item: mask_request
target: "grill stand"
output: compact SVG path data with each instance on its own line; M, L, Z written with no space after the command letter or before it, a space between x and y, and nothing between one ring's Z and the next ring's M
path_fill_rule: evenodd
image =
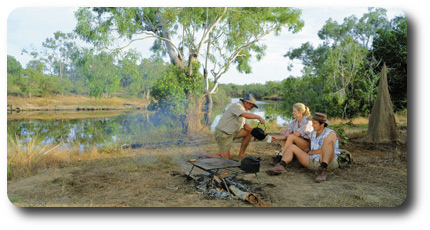
M191 178L191 173L195 167L199 168L205 171L214 175L211 179L212 182L216 176L222 180L222 182L229 193L231 193L231 192L228 185L225 181L223 177L217 172L221 169L231 170L229 169L232 168L238 168L240 167L240 163L224 158L207 158L205 159L199 159L198 161L194 162L188 162L193 165L189 173L188 174L187 178ZM262 184L256 173L254 173L261 188L264 193L267 199L269 197L268 196L262 185Z

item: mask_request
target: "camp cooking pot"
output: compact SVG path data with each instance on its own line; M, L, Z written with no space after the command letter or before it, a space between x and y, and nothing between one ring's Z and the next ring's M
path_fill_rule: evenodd
M265 139L267 135L264 130L258 127L259 125L258 123L257 127L253 128L252 132L251 130L251 135L255 137L256 139L261 140ZM266 127L265 128L266 130Z
M259 172L260 164L261 159L253 156L246 156L241 162L240 168L244 171L248 173L255 173Z

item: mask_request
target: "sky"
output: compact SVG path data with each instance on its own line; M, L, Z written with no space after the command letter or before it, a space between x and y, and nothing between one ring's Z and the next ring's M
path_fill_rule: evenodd
M220 78L220 83L248 84L253 83L259 83L263 84L267 81L281 81L289 76L301 76L302 65L297 61L293 62L294 68L291 72L286 69L291 60L283 56L291 49L300 47L301 44L309 41L315 47L322 42L316 34L330 17L341 24L344 18L353 15L359 18L368 11L368 7L319 7L313 8L307 7L302 9L302 18L305 24L304 28L298 33L294 34L285 29L282 32L280 36L268 35L262 40L267 46L266 56L260 61L253 59L251 66L253 70L251 74L239 73L234 66ZM13 56L25 67L28 62L32 58L27 54L21 54L23 49L31 50L34 49L40 51L42 43L49 37L53 37L53 33L57 31L68 32L72 32L75 27L76 23L74 16L75 7L20 7L15 9L8 15L7 26L7 54ZM150 57L149 47L152 45L152 40L146 40L135 42L132 47L137 48L143 53L144 57ZM395 16L404 15L403 11L397 8L387 8L387 15L389 20Z
M6 167L7 163L6 125L1 125L1 149L4 155L0 159L0 211L3 227L18 229L51 229L60 227L65 230L71 230L91 228L115 229L134 228L143 228L147 229L160 228L188 229L203 228L207 230L225 228L240 229L248 227L252 224L253 229L285 228L304 229L326 228L335 229L364 229L386 228L395 229L418 229L428 225L427 221L430 207L430 181L428 177L430 173L427 139L430 122L427 122L430 108L426 99L430 98L430 72L428 67L430 48L430 18L429 7L421 0L323 0L290 0L286 1L278 0L238 0L232 1L220 0L216 1L188 0L186 4L196 6L249 6L274 6L319 7L313 11L303 11L303 17L315 17L321 19L316 21L308 20L302 35L307 34L307 40L311 40L313 31L320 29L325 20L319 15L328 15L339 21L344 17L334 18L334 11L326 12L333 7L345 7L352 8L373 6L390 7L403 10L408 18L408 130L410 136L408 148L408 192L405 204L395 208L333 209L248 209L116 209L25 209L14 206L8 199L7 192ZM16 0L12 1L4 1L0 9L1 48L0 63L2 78L6 80L6 54L19 53L22 47L13 48L12 43L24 41L23 47L30 44L39 45L62 26L74 27L68 19L69 15L57 9L57 17L52 16L46 21L41 20L48 14L42 11L37 15L26 19L25 22L38 21L36 25L15 24L9 27L9 22L18 23L27 15L14 19L13 14L17 13L16 9L22 7L36 7L41 8L89 6L159 6L177 6L181 1L173 0L143 1L76 0L72 1L44 0ZM239 76L241 82L251 82L260 77L269 80L277 80L286 75L281 65L276 71L271 73L259 73L254 66L255 76ZM268 54L273 54L275 58L270 60L283 59L274 53L284 54L288 50L288 46L297 47L301 41L287 40L268 50ZM0 102L0 107L6 108L6 84L2 83L0 87L3 98ZM6 124L6 112L4 111L1 122ZM270 70L274 67L267 68L269 61L261 69ZM234 76L233 72L230 76L225 76L225 81ZM17 32L29 32L20 35ZM344 8L340 12L347 12ZM351 15L348 11L345 15Z

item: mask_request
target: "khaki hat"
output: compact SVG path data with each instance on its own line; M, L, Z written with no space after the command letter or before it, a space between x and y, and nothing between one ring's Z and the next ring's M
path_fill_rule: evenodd
M241 102L246 101L250 103L253 104L254 107L258 108L258 106L256 104L256 100L253 96L252 94L249 94L245 96L245 97L239 100L243 101Z
M325 123L329 125L331 125L331 123L328 119L327 121L327 115L322 113L317 112L316 111L312 117L308 117L307 120L314 120Z

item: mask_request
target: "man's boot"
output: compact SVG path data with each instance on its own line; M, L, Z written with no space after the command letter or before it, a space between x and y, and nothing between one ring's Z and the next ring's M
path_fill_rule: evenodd
M322 182L326 180L327 169L325 168L323 168L319 167L322 168L317 171L319 171L319 175L315 178L315 182L318 183Z

